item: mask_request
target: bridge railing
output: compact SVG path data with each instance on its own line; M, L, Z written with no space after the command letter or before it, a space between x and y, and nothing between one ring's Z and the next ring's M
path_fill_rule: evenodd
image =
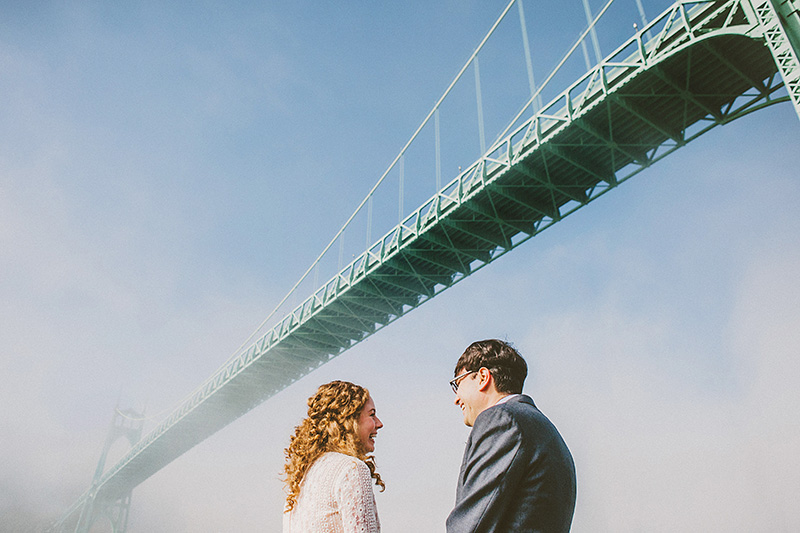
M347 277L341 273L360 261L362 252L374 252L374 233L380 233L379 223L390 233L395 226L410 225L418 210L404 212L407 205L420 205L409 201L408 173L413 172L417 190L430 186L435 198L446 191L458 177L443 187L443 175L457 160L458 174L467 173L464 162L475 161L487 153L486 125L493 117L500 127L490 135L496 140L489 145L495 145L521 117L530 115L541 106L542 100L559 92L552 86L574 79L574 72L592 71L587 42L597 41L596 28L615 4L636 4L642 21L647 21L640 0L604 0L601 8L593 15L587 0L582 0L587 16L587 26L577 31L579 35L542 83L536 85L526 16L522 0L511 0L411 137L344 224L296 283L258 328L239 348L242 349L269 328L288 327L299 319L303 307L309 304L305 296L320 300L332 278ZM486 98L486 72L519 70L520 77L514 79L515 93L524 103L510 122L515 109L501 117L491 113L499 99ZM467 113L470 108L466 93L475 95L472 110L473 128L466 132L460 127L443 134L445 119L444 113L449 105L456 106L459 114ZM517 47L519 69L497 68L490 60L507 62L513 60L508 48L512 45ZM389 206L395 194L398 216L392 221ZM458 154L446 161L454 143L460 146ZM581 49L584 53L585 67L579 66ZM419 179L429 180L430 184L420 188ZM593 44L600 61L599 48ZM579 0L572 0L575 6L580 6ZM475 77L468 76L471 69Z
M536 112L534 106L561 68L589 38L595 26L613 1L608 2L584 31L543 83L535 89L523 107L498 136L498 140L455 178L376 241L368 241L366 250L357 255L326 282L310 289L311 296L292 308L265 336L277 340L304 321L305 317L324 304L335 294L348 286L373 264L381 262L386 250L390 250L406 236L415 236L433 215L441 212L442 206L460 202L457 192L464 190L464 182L472 180L476 169L482 165L495 166L502 164L496 156L504 143L508 152L512 151L506 139L513 128L514 135L527 128L526 139L533 136L537 141L557 128L570 122L574 116L601 98L617 80L647 66L655 58L691 41L715 12L731 11L739 2L721 2L717 0L696 0L676 3L651 22L646 24L611 54L587 71L543 108ZM389 172L394 169L411 143L416 138L415 134L346 224L281 303L285 304L340 237L355 215L362 211L377 188ZM447 95L447 90L417 132L429 122ZM458 81L481 49L480 45L454 81ZM686 36L681 42L676 39L677 34ZM508 7L498 22L508 13ZM281 309L280 304L271 316Z

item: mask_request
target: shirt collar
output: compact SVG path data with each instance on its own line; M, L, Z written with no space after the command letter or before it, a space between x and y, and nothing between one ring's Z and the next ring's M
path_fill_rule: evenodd
M520 396L520 394L511 394L503 397L498 400L494 405L499 405L504 403L515 397Z

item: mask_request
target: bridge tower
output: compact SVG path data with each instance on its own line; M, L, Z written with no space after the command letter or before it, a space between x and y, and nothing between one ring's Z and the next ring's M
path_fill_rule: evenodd
M125 438L132 447L141 437L144 420L142 414L130 409L122 409L115 407L109 432L94 475L91 488L82 509L74 533L89 533L98 519L105 518L110 522L113 533L126 533L127 527L132 489L128 491L116 500L108 501L97 497L97 489L105 469L105 464L110 449L119 438Z
M798 116L800 116L800 0L752 0L752 4L759 22L763 29L766 42L774 58Z

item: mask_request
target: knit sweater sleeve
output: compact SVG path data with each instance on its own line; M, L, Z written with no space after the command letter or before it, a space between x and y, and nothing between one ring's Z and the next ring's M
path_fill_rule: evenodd
M341 471L337 477L334 489L334 495L339 507L345 533L380 533L380 528L372 485L372 480L369 469L365 463L354 458Z

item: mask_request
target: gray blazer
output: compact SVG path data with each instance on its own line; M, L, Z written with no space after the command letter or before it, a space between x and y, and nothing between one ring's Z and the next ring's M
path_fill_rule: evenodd
M560 434L546 416L539 411L530 397L520 394L501 404L486 409L476 418L466 446L458 481L455 507L446 521L447 533L568 532L571 526L576 497L576 475L572 456Z

